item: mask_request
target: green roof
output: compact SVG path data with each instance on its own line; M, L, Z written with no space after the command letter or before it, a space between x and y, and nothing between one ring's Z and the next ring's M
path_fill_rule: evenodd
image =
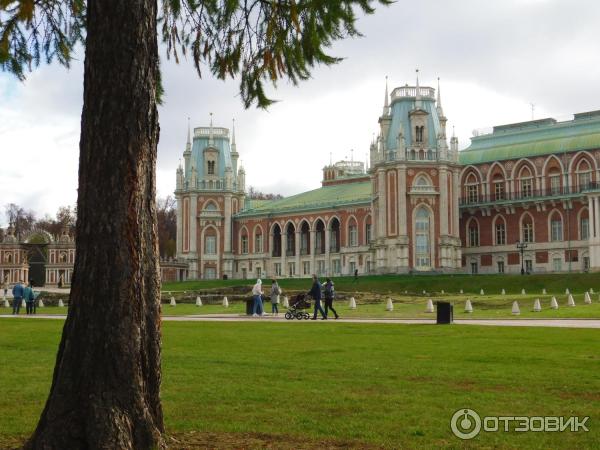
M517 124L494 127L494 133L473 137L470 146L459 153L459 160L461 164L465 165L534 156L600 148L600 115L596 112L593 113L577 114L574 121L557 122L551 119L547 119Z
M252 200L246 208L234 217L240 217L260 215L272 215L276 214L301 211L330 209L342 206L357 204L368 204L371 200L371 183L368 181L364 182L346 183L326 186L310 191L277 200L261 201Z

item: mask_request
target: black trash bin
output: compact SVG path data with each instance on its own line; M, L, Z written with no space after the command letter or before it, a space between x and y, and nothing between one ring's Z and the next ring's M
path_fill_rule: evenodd
M451 324L453 321L453 305L448 302L437 302L437 324Z
M253 299L251 296L251 298L246 300L246 315L252 315L253 313Z

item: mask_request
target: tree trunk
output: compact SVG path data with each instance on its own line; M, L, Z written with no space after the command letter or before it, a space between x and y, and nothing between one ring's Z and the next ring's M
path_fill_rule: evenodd
M164 448L162 410L159 395L161 377L160 362L160 293L155 198L155 169L159 129L156 102L158 59L156 22L157 8L156 0L88 0L87 5L87 34L85 60L84 97L81 128L76 237L77 254L71 289L69 311L58 352L50 394L37 427L26 447L36 449L128 449Z

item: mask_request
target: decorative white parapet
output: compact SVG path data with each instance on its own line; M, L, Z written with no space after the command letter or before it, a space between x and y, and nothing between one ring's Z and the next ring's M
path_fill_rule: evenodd
M394 307L393 304L392 299L388 297L387 303L386 306L386 311L390 311L389 312L393 311Z
M481 289L480 291L480 295L483 295L481 296L486 295L484 293L484 289Z
M176 302L174 297L172 296L171 295L170 302L170 306L174 306L172 307L176 306Z
M565 295L570 295L570 291L569 288L566 288L565 293Z
M432 300L433 299L428 299L426 309L426 313L433 313L434 311L434 306Z
M520 310L519 305L517 301L514 301L512 307L512 314L515 315L520 315Z
M471 313L473 312L473 308L470 299L467 299L465 303L464 313Z
M223 307L228 308L229 306L228 298L225 296L224 296L222 304Z
M462 288L461 290L460 288L460 294L463 294L464 293Z
M559 308L558 303L555 296L553 296L551 300L551 304L550 305L551 309L557 310Z
M543 287L542 294L544 295L548 294L547 293L546 289L544 288Z
M426 291L424 290L422 290L422 294L425 295L426 295Z
M356 309L357 307L356 302L354 297L351 297L349 303L349 308L352 309Z
M503 288L501 292L501 295L506 295L505 289Z
M287 296L285 296L284 295L282 304L284 308L289 308L289 300Z
M201 299L200 296L197 296L196 301L196 306L202 306L203 304Z
M568 294L568 301L567 305L572 307L576 306L572 294Z
M590 304L592 303L590 295L587 291L584 296L584 303L586 304Z
M534 303L533 310L535 312L540 312L541 310L541 305L539 297L538 299L536 299Z
M442 296L444 293L445 295L445 292L443 288L441 291Z
M526 295L526 292L524 288L523 288L521 292L522 295Z
M64 303L62 299L59 299L58 303L58 307L64 307Z

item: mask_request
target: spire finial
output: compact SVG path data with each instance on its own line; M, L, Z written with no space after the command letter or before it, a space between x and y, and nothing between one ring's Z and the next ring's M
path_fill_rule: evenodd
M233 118L232 121L232 140L231 144L233 149L234 152L235 150L236 145L235 136L235 118Z
M213 113L211 112L209 113L210 117L210 121L209 140L209 145L213 145L214 144L213 125Z
M330 167L332 164L332 152L330 152Z
M191 145L191 136L190 121L190 117L188 116L188 126L187 143L189 145Z
M418 74L419 76L419 70L417 67L416 71L416 75L415 102L415 108L419 110L422 106L421 99L421 95Z
M438 108L440 108L442 107L441 102L441 98L440 81L440 77L438 77L437 80L438 84L437 97L437 104Z
M456 137L455 134L455 127L453 124L453 128L452 126L453 130L453 132L452 137L455 138Z

